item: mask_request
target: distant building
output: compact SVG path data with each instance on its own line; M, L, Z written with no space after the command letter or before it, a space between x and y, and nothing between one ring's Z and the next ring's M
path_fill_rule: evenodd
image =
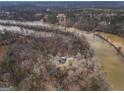
M49 8L47 8L46 11L49 12L52 10Z
M58 14L57 17L60 25L66 26L66 20L67 22L65 14L61 13L62 14Z

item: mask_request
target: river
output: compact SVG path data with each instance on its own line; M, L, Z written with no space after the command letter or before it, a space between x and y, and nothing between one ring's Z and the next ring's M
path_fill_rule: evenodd
M110 44L103 40L98 37L94 36L91 32L91 34L85 34L86 37L91 46L94 51L94 57L98 60L96 61L100 62L103 67L104 70L106 74L107 78L109 82L112 86L114 90L124 90L124 58L119 55L118 53L114 48L114 47L110 45ZM124 43L124 38L123 41Z

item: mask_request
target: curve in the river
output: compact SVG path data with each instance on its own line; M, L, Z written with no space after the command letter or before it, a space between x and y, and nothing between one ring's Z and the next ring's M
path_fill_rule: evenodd
M118 53L110 44L103 40L98 37L97 37L92 34L85 34L85 35L91 46L94 51L95 56L94 54L94 56L98 61L99 62L102 64L103 68L106 73L107 79L108 77L109 82L112 86L114 90L124 90L124 58L123 58L119 55L118 54Z

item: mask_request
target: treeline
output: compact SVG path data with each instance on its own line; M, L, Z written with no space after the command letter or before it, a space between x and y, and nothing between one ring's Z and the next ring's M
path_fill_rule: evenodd
M42 8L30 6L31 7L25 7L24 9L24 7L20 9L20 8L17 7L19 6L12 7L10 8L6 6L5 8L1 8L0 11L0 19L7 20L13 20L28 21L38 21L42 20L52 22L50 23L54 23L58 21L56 19L57 14L58 13L54 11L49 8Z
M29 21L43 21L49 23L55 24L59 24L59 18L58 20L57 15L61 13L65 14L66 18L66 22L67 21L65 25L68 26L72 26L78 28L82 30L89 31L101 31L116 34L120 36L124 37L124 18L124 11L121 9L98 9L93 8L87 9L79 9L65 10L58 12L60 11L54 11L48 8L42 9L41 8L41 12L38 8L38 10L35 9L33 10L32 8L30 9L26 9L28 8L21 10L16 9L15 11L10 10L6 10L6 12L4 9L0 11L0 18L4 20L12 20ZM35 12L34 10L36 10Z
M124 12L123 10L115 9L84 9L76 11L71 11L65 12L65 14L67 17L67 26L73 26L86 31L102 31L111 33L119 35L124 37Z

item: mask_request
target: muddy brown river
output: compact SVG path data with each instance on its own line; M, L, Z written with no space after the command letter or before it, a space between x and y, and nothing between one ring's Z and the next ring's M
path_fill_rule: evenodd
M107 78L109 82L112 86L114 90L124 90L124 58L118 54L118 53L114 48L114 47L110 45L110 44L103 40L98 37L97 37L92 34L85 34L85 35L91 46L94 51L95 57L97 60L97 61L101 63L106 74ZM111 35L111 37L115 37L115 35ZM124 43L124 38L123 41Z

